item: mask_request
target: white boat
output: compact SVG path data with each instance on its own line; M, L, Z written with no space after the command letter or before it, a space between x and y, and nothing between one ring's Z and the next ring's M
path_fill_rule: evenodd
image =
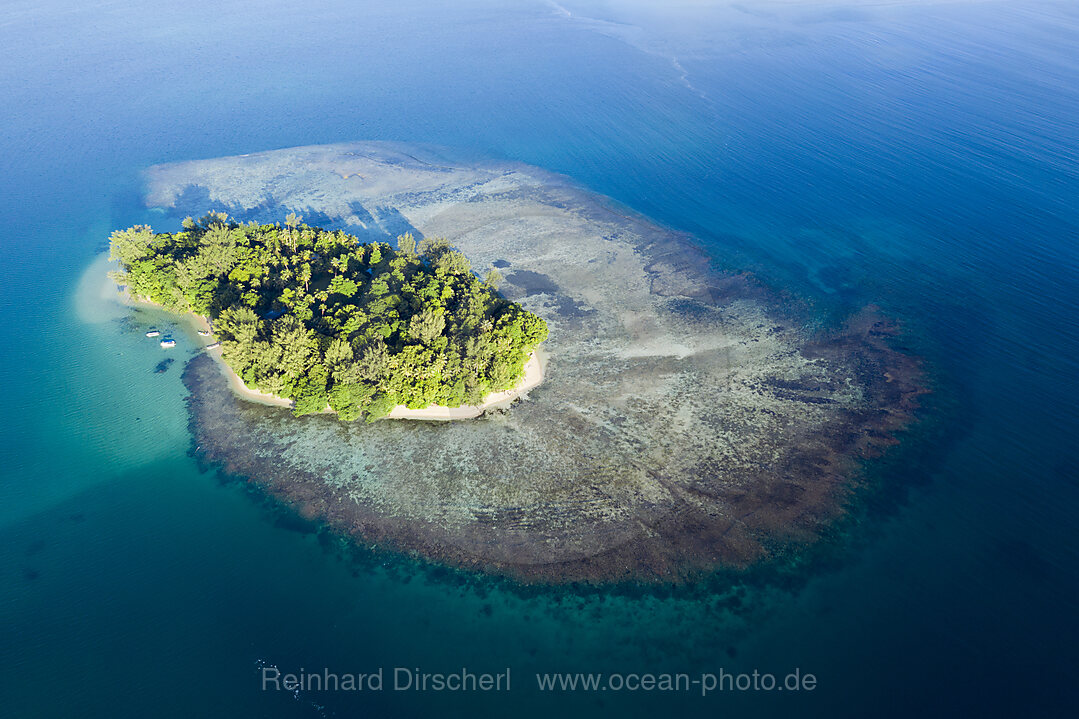
M156 330L152 330L146 333L146 337L155 337L160 336L161 332Z
M209 337L212 333L210 331L206 330L198 330L198 335L205 337Z
M170 348L176 346L176 341L169 339L165 339L160 342L160 346L163 348Z

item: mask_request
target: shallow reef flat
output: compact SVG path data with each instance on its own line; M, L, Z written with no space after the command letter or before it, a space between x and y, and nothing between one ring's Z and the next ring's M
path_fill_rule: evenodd
M252 480L308 517L319 518L359 541L533 582L678 581L715 567L742 567L815 539L842 512L864 459L878 454L913 419L923 381L919 361L890 347L896 328L870 307L836 330L814 331L811 317L791 309L750 276L719 273L692 241L558 176L521 164L457 160L444 150L382 142L308 147L153 167L147 173L147 203L179 216L220 208L241 219L279 220L293 210L310 223L337 226L366 238L391 238L401 232L448 237L478 268L501 267L504 294L548 320L546 380L521 403L474 420L440 423L396 421L344 424L329 416L292 417L289 412L238 400L209 356L193 359L185 371L194 441L205 460Z

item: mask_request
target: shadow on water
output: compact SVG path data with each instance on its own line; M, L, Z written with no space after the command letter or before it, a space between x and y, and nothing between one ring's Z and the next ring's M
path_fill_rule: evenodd
M172 206L164 211L168 217L179 220L189 216L197 219L210 211L224 211L232 220L242 223L252 222L273 224L283 222L285 213L290 210L301 216L304 223L330 230L341 230L356 236L363 242L386 242L395 246L397 237L410 232L419 241L425 236L416 228L395 208L387 206L367 208L357 201L349 202L349 209L355 221L332 217L325 212L308 207L286 207L277 199L267 195L255 206L245 207L212 199L209 191L205 186L189 184L179 193ZM125 194L120 200L125 208L132 199Z

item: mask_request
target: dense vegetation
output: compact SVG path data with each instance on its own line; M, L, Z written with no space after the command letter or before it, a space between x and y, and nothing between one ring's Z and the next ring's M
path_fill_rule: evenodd
M296 415L322 411L328 405L344 420L381 418L398 403L417 409L433 404L456 406L478 403L488 392L511 388L520 380L527 357L548 335L545 321L497 293L498 272L492 270L482 282L472 272L469 260L442 239L425 239L419 243L409 234L399 237L396 250L386 243L364 243L346 233L307 226L290 213L284 225L237 224L213 212L200 220L185 219L182 233L154 233L146 225L112 233L109 252L123 270L114 277L134 295L179 312L192 311L209 317L222 346L223 358L248 386L293 400Z

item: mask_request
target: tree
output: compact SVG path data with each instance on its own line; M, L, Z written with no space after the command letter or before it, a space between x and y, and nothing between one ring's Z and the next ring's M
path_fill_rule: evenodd
M420 313L413 315L409 323L409 334L417 341L424 345L430 345L437 337L441 336L446 324L444 312L431 307L425 307Z
M471 263L463 254L455 250L448 250L441 253L434 262L436 272L449 275L464 275L471 272Z
M409 232L402 235L398 236L397 240L398 244L398 251L406 256L410 257L416 255L417 251L417 243L411 232Z
M297 416L322 412L328 404L327 386L329 381L329 373L325 366L320 364L315 364L307 373L297 379L294 385L293 396L294 401L293 414Z
M214 323L215 330L222 339L230 339L245 346L252 345L261 330L261 321L255 312L250 307L244 306L233 306L220 313Z
M440 237L426 237L419 244L419 250L422 255L431 260L435 259L443 252L451 248L448 239Z
M299 269L298 278L303 284L305 293L309 291L310 282L313 276L313 271L309 262L304 262Z
M352 421L361 417L367 408L374 393L374 389L370 384L353 382L349 383L339 382L334 384L329 396L329 405L337 414L339 419L343 421Z
M333 277L328 287L329 294L339 294L346 298L350 298L354 297L358 290L358 286L354 280L345 277L341 275L338 275Z
M325 352L324 359L327 366L333 371L337 371L351 365L354 358L354 352L350 343L345 338L334 338L329 344Z
M396 399L393 395L383 393L379 393L374 396L367 407L367 413L366 422L372 422L387 416L390 412L398 403Z
M126 230L113 232L110 238L110 259L119 261L122 266L129 266L137 261L148 257L151 253L151 246L156 238L150 226L146 225L137 225Z
M313 363L313 338L310 332L297 317L290 315L284 315L273 322L272 338L274 343L280 347L282 352L280 367L287 376L294 378L302 376Z
M176 311L194 311L209 317L222 344L222 359L250 386L293 400L296 415L322 411L328 405L344 420L382 417L398 403L420 408L434 402L451 405L477 402L489 391L510 386L521 374L526 356L548 335L545 321L497 294L498 273L492 270L482 282L471 272L471 263L444 238L415 239L409 232L398 238L397 250L385 243L361 244L354 236L308 227L292 212L281 225L237 224L222 213L209 212L197 222L185 219L183 234L153 233L149 227L137 226L111 234L110 253L120 264L120 271L112 275L135 295Z
M228 216L226 213L219 211L210 211L198 221L198 225L204 229L210 229L214 224L224 225L228 225Z
M390 357L388 349L384 341L380 336L376 336L366 344L362 350L356 363L357 372L362 379L377 385L388 374L390 367Z

